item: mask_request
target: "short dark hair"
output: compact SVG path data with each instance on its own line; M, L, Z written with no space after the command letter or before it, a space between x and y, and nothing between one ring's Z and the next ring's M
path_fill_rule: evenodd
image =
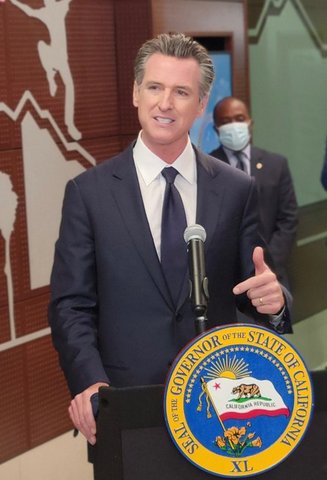
M244 101L237 97L231 96L226 96L217 102L213 110L213 121L216 126L217 124L217 113L220 107L224 105L227 102L233 101L234 100L239 102L243 104L244 105L249 116L250 116L250 114L249 109L247 105Z
M150 56L157 53L178 58L194 58L198 63L201 71L200 92L200 99L209 94L212 83L214 79L214 70L212 61L206 49L192 38L181 33L169 34L160 34L156 37L147 41L142 45L137 54L134 65L134 75L137 85L140 85L143 81L146 63Z

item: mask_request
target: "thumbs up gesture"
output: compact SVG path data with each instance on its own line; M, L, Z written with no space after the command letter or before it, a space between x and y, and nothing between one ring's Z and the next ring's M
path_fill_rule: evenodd
M246 293L252 304L259 313L275 315L279 313L284 306L285 302L282 290L276 276L265 263L263 249L260 247L256 247L253 252L253 261L255 269L255 275L240 283L234 287L233 292L236 295Z

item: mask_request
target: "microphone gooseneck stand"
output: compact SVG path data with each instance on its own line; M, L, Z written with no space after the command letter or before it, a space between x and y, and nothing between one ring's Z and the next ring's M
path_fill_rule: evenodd
M206 331L208 326L207 309L208 300L209 296L208 291L208 279L205 273L204 246L204 242L206 238L206 233L204 229L201 225L194 225L187 227L184 233L184 238L187 244L188 255L189 259L190 281L190 297L192 301L194 311L196 316L195 321L195 325L196 335L202 334Z
M208 319L205 313L203 316L197 316L195 320L195 324L196 336L197 336L203 333L207 330L208 324Z

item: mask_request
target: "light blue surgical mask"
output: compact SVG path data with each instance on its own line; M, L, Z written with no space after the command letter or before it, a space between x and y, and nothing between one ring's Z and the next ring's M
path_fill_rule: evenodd
M219 138L222 145L229 149L235 151L239 151L246 147L250 141L250 137L249 126L246 122L232 122L221 126L218 128Z

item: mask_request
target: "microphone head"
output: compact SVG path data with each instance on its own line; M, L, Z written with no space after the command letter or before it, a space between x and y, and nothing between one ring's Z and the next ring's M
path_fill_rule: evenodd
M184 234L184 239L186 243L193 239L197 239L203 241L203 243L206 239L206 232L204 228L200 225L199 224L195 224L190 226L189 226L185 229Z

